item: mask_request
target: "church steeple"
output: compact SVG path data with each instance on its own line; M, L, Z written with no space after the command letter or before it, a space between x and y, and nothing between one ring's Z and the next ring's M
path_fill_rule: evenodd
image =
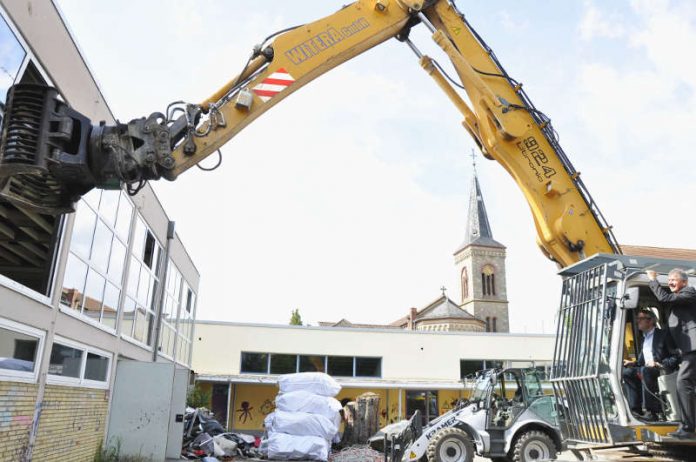
M470 195L467 221L466 232L464 241L457 251L458 252L471 245L505 248L502 244L494 240L491 229L476 172L474 171Z
M509 320L505 269L506 247L492 238L493 237L476 171L474 158L474 165L467 220L466 234L463 242L454 254L456 268L459 275L461 288L461 308L473 313L475 317L484 322L487 331L498 332L509 332Z

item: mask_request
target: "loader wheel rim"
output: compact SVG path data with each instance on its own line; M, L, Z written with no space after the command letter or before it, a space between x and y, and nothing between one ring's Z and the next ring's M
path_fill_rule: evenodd
M545 460L549 460L551 457L551 451L549 447L545 444L543 442L534 440L529 442L524 449L524 461Z
M439 460L442 462L455 462L465 460L467 450L463 442L453 438L451 438L444 441L439 451Z

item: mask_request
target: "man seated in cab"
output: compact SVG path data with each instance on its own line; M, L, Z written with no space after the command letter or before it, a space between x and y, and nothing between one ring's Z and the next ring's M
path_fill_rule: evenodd
M668 333L656 327L656 315L651 309L641 309L636 316L637 324L642 336L639 355L637 361L624 360L623 379L627 390L630 409L635 416L645 421L658 421L662 410L658 396L658 379L661 369L668 373L674 372L678 364L678 358L673 352L672 340Z

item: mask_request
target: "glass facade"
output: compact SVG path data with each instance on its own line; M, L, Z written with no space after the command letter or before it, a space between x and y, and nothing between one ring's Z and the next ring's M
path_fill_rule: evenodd
M0 67L2 70L0 73L0 102L2 102L2 107L4 110L5 97L8 89L16 80L25 58L27 54L18 39L5 21L0 15L0 46L3 50L0 54Z
M122 288L133 206L124 192L92 190L79 202L75 217L61 295L61 304L115 331L118 316L118 309Z
M164 298L161 330L159 344L159 351L164 355L170 358L174 358L176 335L176 326L180 305L182 276L176 266L171 260L168 262L167 277Z
M148 346L152 346L153 324L155 318L162 248L150 230L139 215L135 220L128 275L124 311L122 334Z
M141 216L137 213L125 192L92 190L79 202L75 216L61 295L61 305L115 332L120 317L119 333L147 346L152 346L163 260L163 248ZM193 329L194 310L196 295L174 263L170 259L165 288L159 350L163 356L189 366Z

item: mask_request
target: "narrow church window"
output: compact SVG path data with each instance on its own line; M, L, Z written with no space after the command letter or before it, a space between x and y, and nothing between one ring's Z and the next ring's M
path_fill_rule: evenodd
M497 317L493 317L492 320L492 327L491 331L493 332L497 332Z
M468 275L467 268L463 268L462 273L461 279L462 295L462 302L468 298Z
M495 279L494 268L490 265L486 265L482 270L482 291L484 296L489 295L495 295Z
M491 330L491 319L490 317L486 317L485 321L486 325L486 332L490 332Z

